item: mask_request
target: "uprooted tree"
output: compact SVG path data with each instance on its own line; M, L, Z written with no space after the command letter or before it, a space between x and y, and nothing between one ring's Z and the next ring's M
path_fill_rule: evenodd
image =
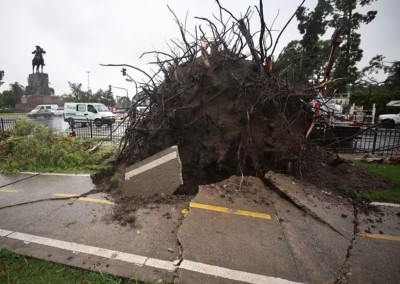
M312 119L310 108L307 103L313 96L316 90L306 91L305 86L294 86L274 73L272 58L280 35L274 40L264 20L262 0L254 10L249 8L241 19L236 17L217 2L220 15L212 20L205 18L196 18L207 26L208 35L201 24L191 34L173 13L181 33L181 42L173 41L169 53L155 51L144 53L155 55L155 61L150 63L157 66L158 71L151 75L136 67L124 64L110 64L106 66L130 67L144 73L148 78L148 82L140 84L142 90L136 97L137 101L129 110L128 118L130 125L120 145L119 162L130 165L173 145L178 145L179 153L183 166L184 187L180 190L186 193L195 193L198 184L214 182L235 175L255 175L262 176L269 169L289 171L296 175L301 175L303 162L308 153L309 147L305 136ZM250 18L253 13L258 14L260 21L260 29L256 35L250 29ZM137 105L143 105L143 101L149 101L148 110L141 115L137 113Z

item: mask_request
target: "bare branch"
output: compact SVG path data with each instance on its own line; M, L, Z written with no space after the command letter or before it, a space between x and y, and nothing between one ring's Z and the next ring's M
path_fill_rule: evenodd
M122 67L129 67L134 69L144 74L149 78L152 83L154 88L156 88L156 85L154 81L153 82L153 77L152 77L147 73L141 69L131 65L125 64L100 64L101 66Z
M294 17L295 16L297 12L300 8L304 4L305 0L303 0L301 4L298 6L296 10L291 17L287 22L284 27L279 34L275 42L274 48L273 49L271 53L271 57L273 56L274 52L279 41L280 37L288 25Z

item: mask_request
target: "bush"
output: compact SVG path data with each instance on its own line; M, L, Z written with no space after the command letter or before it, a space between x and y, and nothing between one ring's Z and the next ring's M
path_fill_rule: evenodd
M0 113L12 113L15 111L13 109L9 108L0 108Z
M110 153L112 149L98 151L90 154L87 150L93 147L97 143L91 140L71 137L53 132L52 130L31 120L25 119L17 120L15 127L4 140L0 142L0 157L2 157L2 162L0 162L0 172L12 174L22 171L47 172L70 172L74 173L87 171L90 165L99 163L102 159Z

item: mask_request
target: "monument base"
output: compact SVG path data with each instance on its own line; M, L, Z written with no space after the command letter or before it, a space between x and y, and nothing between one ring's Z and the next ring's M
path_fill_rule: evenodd
M44 73L33 73L29 74L28 81L28 85L25 90L25 94L22 98L20 103L16 104L16 112L28 112L34 108L38 105L43 104L56 104L61 106L63 103L59 97L54 95L54 89L49 87L49 78L48 74Z

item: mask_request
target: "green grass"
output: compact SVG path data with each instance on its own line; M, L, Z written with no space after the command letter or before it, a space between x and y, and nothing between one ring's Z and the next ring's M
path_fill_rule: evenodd
M367 199L373 201L387 202L396 203L400 203L400 165L385 164L377 163L367 163L359 161L354 161L355 164L364 168L371 172L381 176L384 180L392 182L395 186L390 190L369 190L358 192L359 197ZM350 190L348 193L351 195L355 193Z
M12 118L17 118L21 117L19 118L27 117L27 114L25 113L0 113L0 118L5 118L3 117Z
M29 284L34 283L38 284L45 283L57 284L80 283L89 284L93 283L100 284L115 284L119 283L124 284L133 284L142 283L135 280L131 280L119 278L111 275L99 272L88 271L42 260L36 259L14 253L4 248L0 250L0 283L14 284Z

